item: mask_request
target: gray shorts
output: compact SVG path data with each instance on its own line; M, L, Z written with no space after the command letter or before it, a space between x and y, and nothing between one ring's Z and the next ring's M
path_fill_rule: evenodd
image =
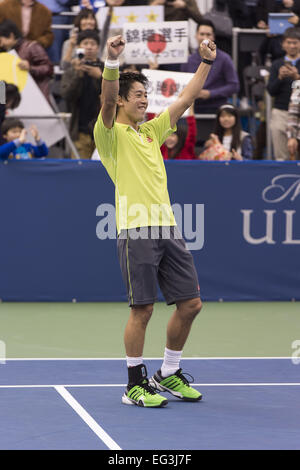
M151 304L157 302L157 284L159 286L167 304L171 305L179 301L200 297L200 289L192 255L186 247L185 242L176 226L170 227L144 227L137 229L122 230L117 240L118 255L122 274L127 290L129 306Z

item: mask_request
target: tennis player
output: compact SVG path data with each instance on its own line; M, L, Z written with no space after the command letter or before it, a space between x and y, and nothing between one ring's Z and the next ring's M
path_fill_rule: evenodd
M157 117L140 125L144 118L147 107L147 78L142 74L131 72L120 74L118 57L124 51L125 41L121 35L107 39L107 59L104 66L101 101L102 105L94 130L95 143L102 162L115 186L116 219L118 235L118 253L122 274L127 288L130 310L130 315L125 330L124 339L128 371L128 384L121 401L125 404L152 407L164 407L169 401L158 392L169 392L180 399L188 401L200 401L203 395L192 387L180 368L182 352L194 319L201 310L200 289L192 255L187 249L176 225L169 198L166 173L160 147L168 136L176 131L176 122L193 103L203 87L216 55L216 45L211 41L204 41L200 47L202 61L197 71L176 101ZM160 369L149 380L143 358L143 352L146 329L157 298L157 282L168 305L175 304L176 308L167 326L167 337L163 363Z

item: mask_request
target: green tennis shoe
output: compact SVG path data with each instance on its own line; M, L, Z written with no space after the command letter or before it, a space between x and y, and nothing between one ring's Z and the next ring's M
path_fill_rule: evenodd
M165 391L170 393L176 397L181 399L185 401L192 401L190 402L199 401L202 399L202 394L195 389L190 386L190 383L182 373L182 369L178 369L175 374L163 378L160 370L155 373L149 380L150 386L159 391L165 392Z
M163 397L156 392L149 384L148 379L144 379L140 383L133 386L129 388L127 387L122 397L122 403L130 405L136 405L142 407L162 407L167 405L168 401Z

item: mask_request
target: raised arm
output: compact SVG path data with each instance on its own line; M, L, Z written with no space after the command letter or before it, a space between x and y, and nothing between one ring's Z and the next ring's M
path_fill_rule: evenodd
M175 125L178 120L184 113L193 103L200 93L204 85L210 70L212 63L216 57L216 46L214 42L210 41L209 40L207 44L204 40L200 46L200 52L202 59L202 61L193 77L175 102L169 106L169 110L171 127ZM205 61L211 62L211 64L205 63Z
M104 125L108 128L112 128L116 112L117 103L119 91L119 76L118 69L119 65L118 58L123 51L125 46L125 42L121 35L112 37L107 40L107 57L103 74L101 101L102 104L101 109L101 113Z

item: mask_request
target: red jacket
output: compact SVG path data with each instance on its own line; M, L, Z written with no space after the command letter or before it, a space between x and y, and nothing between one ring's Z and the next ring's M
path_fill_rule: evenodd
M194 116L189 116L185 119L187 120L188 128L187 136L183 147L179 155L174 158L174 160L187 160L196 159L195 151L196 137L197 133L196 120ZM169 160L168 153L168 149L164 144L161 146L161 150L164 160Z

